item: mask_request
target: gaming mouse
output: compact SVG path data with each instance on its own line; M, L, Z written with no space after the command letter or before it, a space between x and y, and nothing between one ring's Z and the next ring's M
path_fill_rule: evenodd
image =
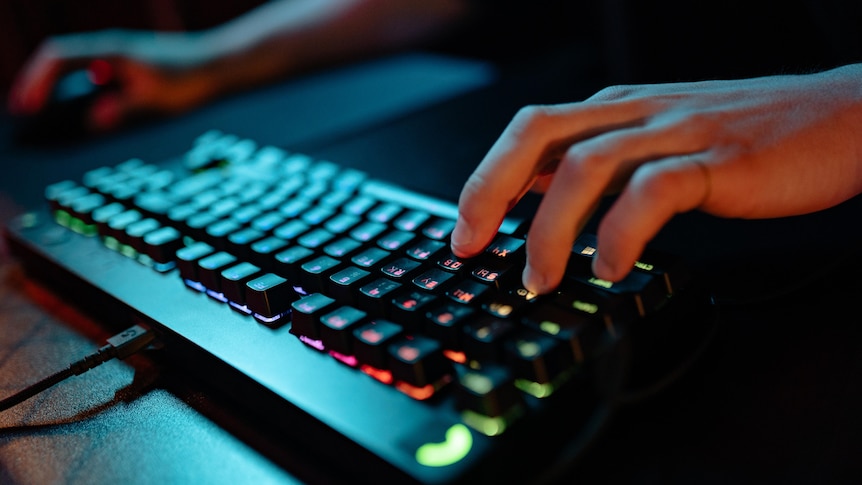
M27 115L18 115L13 118L13 136L16 141L27 144L48 144L84 138L89 134L87 127L87 114L94 101L103 93L116 88L109 69L95 61L88 68L71 71L60 77L55 84L48 101L38 113Z

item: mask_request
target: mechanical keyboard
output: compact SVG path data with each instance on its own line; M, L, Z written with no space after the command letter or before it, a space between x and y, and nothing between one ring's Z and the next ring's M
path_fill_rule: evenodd
M284 442L302 442L337 481L366 482L468 483L495 478L531 483L552 480L571 466L613 410L627 398L664 382L684 365L714 325L708 293L680 259L649 248L627 278L617 284L597 279L590 272L596 237L583 233L573 247L563 284L549 295L534 295L521 286L527 222L507 219L482 255L464 260L451 254L448 240L457 212L456 204L397 186L358 170L211 129L197 138L182 157L153 164L134 158L84 173L79 180L62 180L45 188L46 208L19 217L5 231L11 248L30 272L74 296L80 304L106 315L112 324L143 323L154 330L177 365L220 389L284 434Z

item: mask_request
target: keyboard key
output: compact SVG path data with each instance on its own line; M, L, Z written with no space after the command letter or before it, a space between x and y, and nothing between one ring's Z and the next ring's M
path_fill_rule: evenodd
M471 411L481 416L490 417L507 417L516 418L523 410L523 394L515 387L513 374L504 366L498 365L484 365L480 370L460 365L456 367L457 383L455 394L456 404L458 409Z
M525 241L522 239L502 234L498 234L492 243L485 249L485 254L490 255L494 260L511 261L521 255Z
M441 342L444 348L458 351L462 350L463 326L472 319L476 312L473 308L455 303L446 303L441 306L435 308L426 313L424 325L424 333L429 336Z
M462 347L469 360L501 362L503 355L503 347L508 338L517 328L515 322L507 319L484 318L479 321L473 321L464 326L464 337L462 343Z
M211 254L198 260L198 280L205 288L221 293L221 272L237 263L237 257L222 251Z
M180 232L171 226L162 226L162 227L145 235L143 239L143 252L152 258L156 263L165 264L174 261L176 252L183 246L182 236Z
M342 306L329 313L323 315L320 319L319 333L320 339L326 348L344 355L352 355L353 351L353 342L352 329L364 321L367 315L366 313L356 308L349 306Z
M329 278L329 284L327 288L328 293L339 300L345 303L350 304L354 302L354 295L358 290L358 288L367 278L370 273L362 269L351 266L332 274Z
M291 325L290 332L298 336L304 336L316 340L320 339L319 330L319 320L321 316L330 312L337 306L336 300L320 293L313 293L292 302Z
M432 385L439 382L443 377L451 375L453 371L451 362L443 354L442 349L437 341L420 335L414 335L396 340L388 346L389 357L389 367L396 382L403 382L415 387L422 387Z
M546 334L529 331L521 331L505 342L504 347L506 355L505 360L510 364L514 377L541 384L550 384L557 380L564 372L570 369L574 362L571 356L559 341Z
M427 309L436 299L432 294L418 291L412 291L397 295L392 301L391 314L391 318L396 321L403 323L407 331L414 333L421 331L424 316Z
M220 285L224 296L230 301L242 306L246 305L246 287L245 283L258 276L262 272L260 268L248 262L243 262L226 269L220 273L221 280Z
M354 355L360 363L379 369L388 369L389 360L388 345L403 333L403 327L387 320L378 319L366 323L358 327L353 331L354 341L353 345Z
M293 301L297 298L295 293L285 278L271 273L267 273L263 275L248 281L245 289L246 305L258 319L265 323L274 323L272 319L281 315L289 310Z
M359 288L361 292L357 296L357 305L373 315L383 315L387 314L389 307L388 302L390 302L395 291L401 288L401 284L386 278L380 278Z
M341 264L340 260L327 256L320 256L305 263L300 266L300 282L305 291L309 293L322 292L327 287L329 275L336 271Z
M199 282L198 264L198 260L215 252L213 247L203 242L197 242L179 249L176 254L177 265L179 269L182 278L196 282Z

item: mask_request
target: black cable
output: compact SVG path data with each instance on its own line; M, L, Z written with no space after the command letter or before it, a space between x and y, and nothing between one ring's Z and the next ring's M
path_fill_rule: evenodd
M71 364L65 369L45 378L6 398L0 400L0 413L28 399L73 375L79 375L114 358L124 359L149 345L155 339L152 331L140 325L135 325L108 339L107 344L99 349L96 353L89 355L78 361Z

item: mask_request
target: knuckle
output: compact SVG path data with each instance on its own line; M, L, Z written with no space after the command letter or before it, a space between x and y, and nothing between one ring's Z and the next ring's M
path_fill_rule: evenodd
M602 100L607 101L618 100L630 97L637 89L635 86L627 85L611 85L603 88L590 97L591 100Z
M673 191L678 190L683 182L683 177L679 172L671 170L664 170L654 163L646 163L636 168L633 173L630 179L629 186L637 197L652 200L656 200L665 197Z
M553 110L550 106L540 105L529 105L520 108L513 118L510 127L515 133L526 133L535 130L542 130L548 123L552 122L553 114Z

